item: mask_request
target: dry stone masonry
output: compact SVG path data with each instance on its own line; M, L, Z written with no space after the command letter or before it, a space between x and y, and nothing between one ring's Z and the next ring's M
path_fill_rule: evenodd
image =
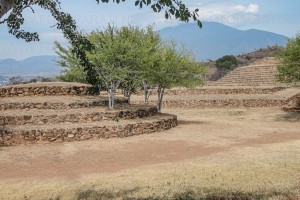
M300 88L291 88L290 86L276 82L276 64L261 64L242 67L239 67L229 73L219 80L213 82L209 82L206 86L194 89L180 88L174 88L166 90L163 102L163 108L227 108L250 107L282 107L291 104L296 104L293 102L297 101L294 97L300 94ZM142 92L139 95L132 99L133 102L143 104ZM155 105L156 101L154 97L149 99L150 105ZM153 92L153 96L157 95L155 89Z
M42 102L25 102L19 101L21 102L4 103L0 102L0 110L13 110L34 109L49 109L60 110L64 109L81 108L97 107L102 106L107 106L108 104L108 100L99 99L99 100L88 101L82 102L74 102L70 103L58 102L46 102L48 101ZM124 98L116 98L114 102L118 105L128 104L128 99Z
M261 64L259 65L252 65L243 67L239 67L229 73L218 81L212 82L208 85L213 86L253 86L272 85L278 85L278 81L277 83L275 78L276 72L276 65L272 64L271 65L265 64Z
M134 119L141 118L158 114L156 107L148 107L146 108L141 108L134 110L130 110L110 111L95 111L98 109L89 110L85 112L76 112L76 109L73 113L53 114L48 115L47 112L44 114L26 114L26 112L19 114L15 114L11 115L7 114L0 114L0 126L15 125L24 125L28 124L35 125L52 124L65 123L63 122L75 123L79 122L81 123L88 122L105 121L109 121L119 119Z
M155 132L160 132L171 128L177 126L177 117L174 115L168 115L163 115L157 116L145 121L128 123L120 122L112 122L108 124L94 123L88 124L88 126L83 125L80 127L74 126L76 127L54 126L46 127L40 126L34 127L28 128L30 127L9 128L4 127L2 131L0 131L0 145L5 146L24 144L46 143L57 142L64 142L79 141L104 138L123 137L133 136L134 135L147 134Z
M0 87L0 97L13 97L20 96L18 97L29 96L38 96L59 95L92 95L93 93L92 88L90 85L84 84L71 84L51 83L32 83L34 84L29 84L19 85Z
M57 83L42 84L33 84L4 87L0 88L0 146L6 146L26 144L65 142L88 140L103 138L124 137L163 131L171 128L177 126L177 116L158 113L156 107L128 105L128 99L119 97L116 100L117 106L115 110L107 110L107 98L102 96L87 96L92 94L89 85L79 84Z
M291 101L289 101L287 105L283 107L283 110L288 111L293 111L300 112L300 92L299 94L293 97Z
M203 86L205 87L195 88L190 89L188 88L176 88L168 89L165 91L165 95L203 95L218 94L216 95L231 94L270 94L287 88L287 86L259 86L255 87L247 86L232 86L228 87L214 86ZM157 95L157 93L155 89L152 91L152 95ZM138 95L142 96L145 93L141 92Z

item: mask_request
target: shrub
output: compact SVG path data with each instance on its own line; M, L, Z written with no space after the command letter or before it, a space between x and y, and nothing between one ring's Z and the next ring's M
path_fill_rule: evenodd
M235 69L233 68L237 67L238 63L237 58L235 56L231 55L227 55L225 56L224 56L220 58L216 61L216 67L219 69Z
M282 82L295 82L300 81L300 34L299 34L294 38L289 40L286 48L283 49L279 55L279 60L280 62L277 68L277 79Z

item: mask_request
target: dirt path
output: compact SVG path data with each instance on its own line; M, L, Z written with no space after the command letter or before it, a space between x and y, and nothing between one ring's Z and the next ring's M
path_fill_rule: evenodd
M0 176L2 180L29 178L32 177L48 178L59 177L76 178L82 175L97 173L117 172L117 171L164 163L181 162L188 160L196 159L200 157L208 157L218 153L246 147L257 147L268 144L279 143L296 140L300 140L300 122L292 122L300 118L297 114L289 115L278 109L222 109L216 110L212 109L204 110L165 110L168 112L178 114L179 122L179 126L166 132L127 138L56 144L42 145L22 146L16 147L0 148Z

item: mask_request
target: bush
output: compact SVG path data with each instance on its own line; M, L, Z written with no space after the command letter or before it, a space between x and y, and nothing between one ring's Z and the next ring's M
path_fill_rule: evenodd
M300 81L300 34L299 34L294 38L288 41L287 47L282 50L279 56L279 60L280 62L277 68L277 79L282 82L295 82Z
M216 61L216 67L219 69L235 69L233 68L237 67L238 63L237 58L235 56L231 55L227 55L225 56L224 56L220 58Z

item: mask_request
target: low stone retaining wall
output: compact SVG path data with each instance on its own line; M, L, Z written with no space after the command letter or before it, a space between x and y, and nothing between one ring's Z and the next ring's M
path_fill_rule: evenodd
M179 89L169 89L165 91L166 96L167 95L196 95L215 94L270 94L287 88L288 87L279 86L277 87L254 87L236 88L232 87L224 88L212 88L214 87L208 88L201 88L189 89L185 88ZM154 90L153 89L152 94L152 95L156 95L158 91ZM144 95L144 93L139 91L138 95Z
M117 120L117 118L124 119L133 119L140 118L148 116L152 116L158 113L156 107L151 107L149 108L143 108L135 110L125 110L119 111L101 112L79 113L56 114L54 115L34 115L14 116L0 115L0 125L4 126L5 125L21 125L30 124L34 125L55 124L62 123L66 122L77 123L77 122L82 123L99 121L108 120Z
M80 102L75 102L70 104L66 104L62 102L56 103L45 102L41 103L29 103L31 102L25 103L18 102L16 103L3 103L2 105L0 101L0 110L13 110L32 109L55 109L57 110L75 108L84 108L102 106L108 106L108 100L98 100L100 101ZM115 99L115 104L118 105L128 104L128 99L124 98L120 99Z
M163 101L163 107L166 108L229 108L250 107L268 107L283 106L287 104L287 101L283 100L257 99L248 99L244 100L234 99L228 99L224 100L171 100ZM156 105L156 102L149 102L149 105ZM143 104L143 102L137 102L135 103Z
M285 111L293 111L300 112L300 94L297 95L291 98L285 107L281 108Z
M53 128L45 130L41 129L33 130L13 130L5 129L0 127L0 146L7 146L23 144L46 143L57 142L55 143L64 142L79 141L88 140L92 140L102 138L125 137L136 135L145 134L167 130L173 127L177 126L177 117L174 115L166 115L163 119L154 120L147 122L148 121L133 124L129 124L108 126L98 126L79 128L61 128L59 129Z
M40 96L59 95L76 95L80 96L87 95L93 95L94 93L91 86L88 85L68 86L48 85L50 86L42 85L38 85L38 84L34 86L28 86L24 85L22 88L22 85L12 86L0 87L0 97L13 97L20 96L18 97L31 96Z

